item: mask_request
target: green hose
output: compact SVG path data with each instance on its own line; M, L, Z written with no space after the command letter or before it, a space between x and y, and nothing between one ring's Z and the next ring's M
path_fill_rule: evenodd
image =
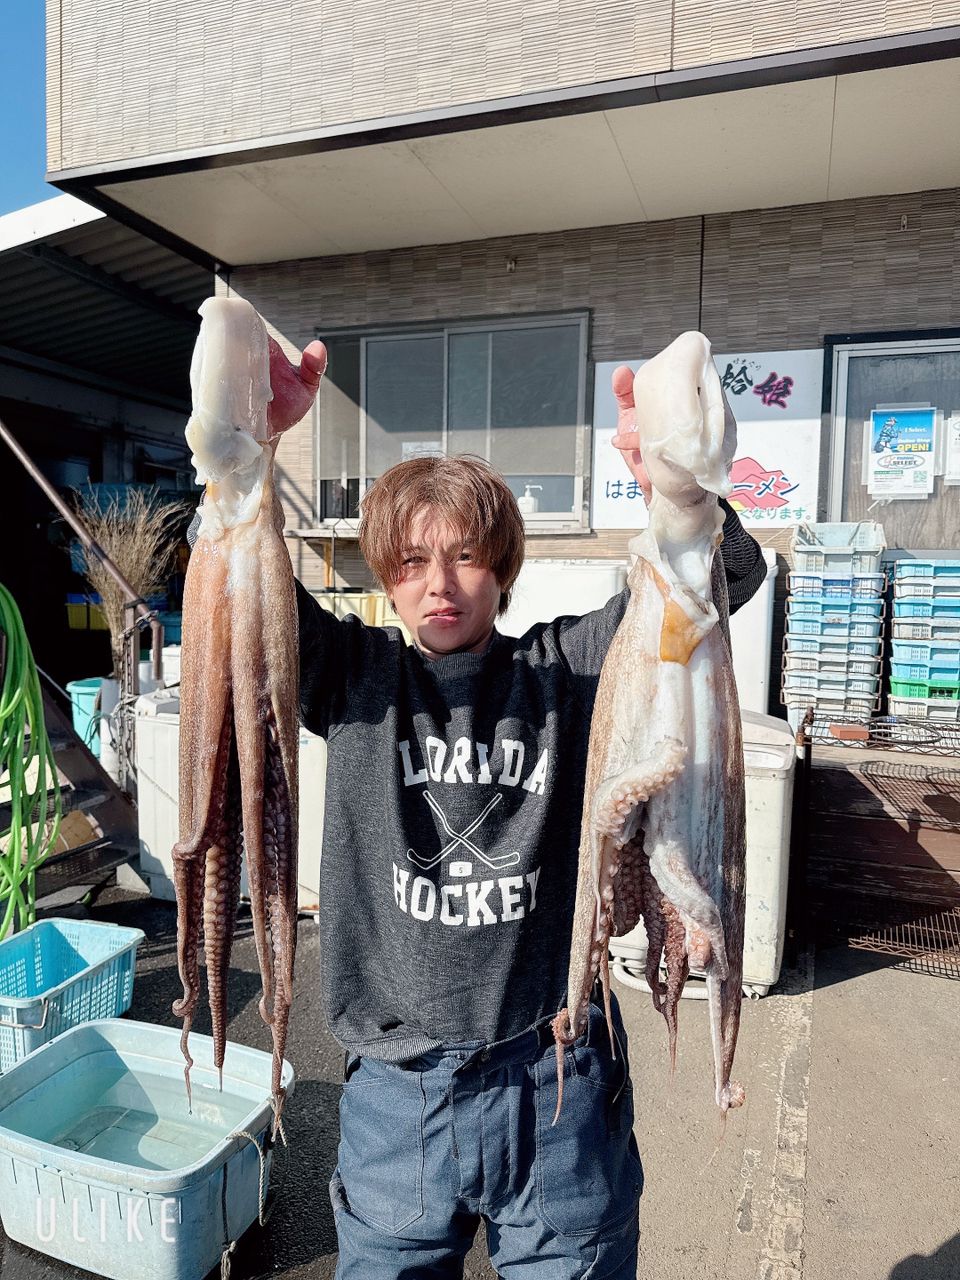
M10 828L0 832L0 908L3 912L0 940L34 922L36 913L35 870L55 845L61 821L61 795L57 769L44 721L42 697L37 670L18 607L7 589L0 583L0 644L5 644L0 699L0 799L10 804ZM49 795L53 797L54 813L48 826Z

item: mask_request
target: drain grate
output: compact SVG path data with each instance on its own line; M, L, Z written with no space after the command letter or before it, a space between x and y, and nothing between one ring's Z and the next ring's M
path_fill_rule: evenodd
M892 967L926 974L960 980L960 906L948 910L859 930L848 937L849 945L857 949L901 957L901 962Z

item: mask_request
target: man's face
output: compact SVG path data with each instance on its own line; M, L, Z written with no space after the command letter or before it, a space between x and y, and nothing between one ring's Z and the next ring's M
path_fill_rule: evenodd
M462 543L454 532L428 509L420 512L413 519L402 557L401 579L391 590L394 607L422 652L429 658L456 652L480 652L486 647L491 635L499 604L501 590L493 571L476 563L476 547Z

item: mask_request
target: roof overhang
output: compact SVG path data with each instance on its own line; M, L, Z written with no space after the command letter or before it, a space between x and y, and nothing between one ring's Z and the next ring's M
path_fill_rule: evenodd
M0 293L7 303L0 313L0 364L39 376L74 380L130 399L143 400L182 412L189 404L188 374L190 357L200 322L196 307L214 290L211 272L70 195L61 195L0 218Z
M207 266L232 266L709 214L960 186L956 122L960 117L960 27L789 54L389 119L355 123L302 134L49 175L49 180Z

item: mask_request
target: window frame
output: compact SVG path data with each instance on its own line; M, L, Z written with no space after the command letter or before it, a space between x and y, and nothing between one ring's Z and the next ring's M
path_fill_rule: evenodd
M490 317L452 318L373 326L361 325L314 329L314 336L322 340L353 338L359 341L359 377L361 401L359 408L359 472L361 501L367 487L367 433L366 378L367 342L434 336L443 340L443 370L442 441L445 454L449 446L448 410L449 340L452 334L485 333L491 346L494 332L521 328L538 329L577 326L579 330L576 406L573 510L569 512L540 512L523 515L527 533L556 533L587 532L590 528L589 506L592 426L587 414L590 323L590 311L577 309L572 311ZM320 439L322 419L318 397L314 414L314 505L318 529L356 530L359 520L353 517L321 516ZM492 376L492 361L488 361L488 384L486 441L489 455L491 438L489 380Z
M945 328L932 331L903 332L838 335L826 335L824 339L825 357L824 363L825 375L823 413L828 416L830 435L826 456L826 483L825 508L827 521L841 521L845 491L844 482L848 427L847 396L850 361L865 356L893 356L960 351L960 328Z

